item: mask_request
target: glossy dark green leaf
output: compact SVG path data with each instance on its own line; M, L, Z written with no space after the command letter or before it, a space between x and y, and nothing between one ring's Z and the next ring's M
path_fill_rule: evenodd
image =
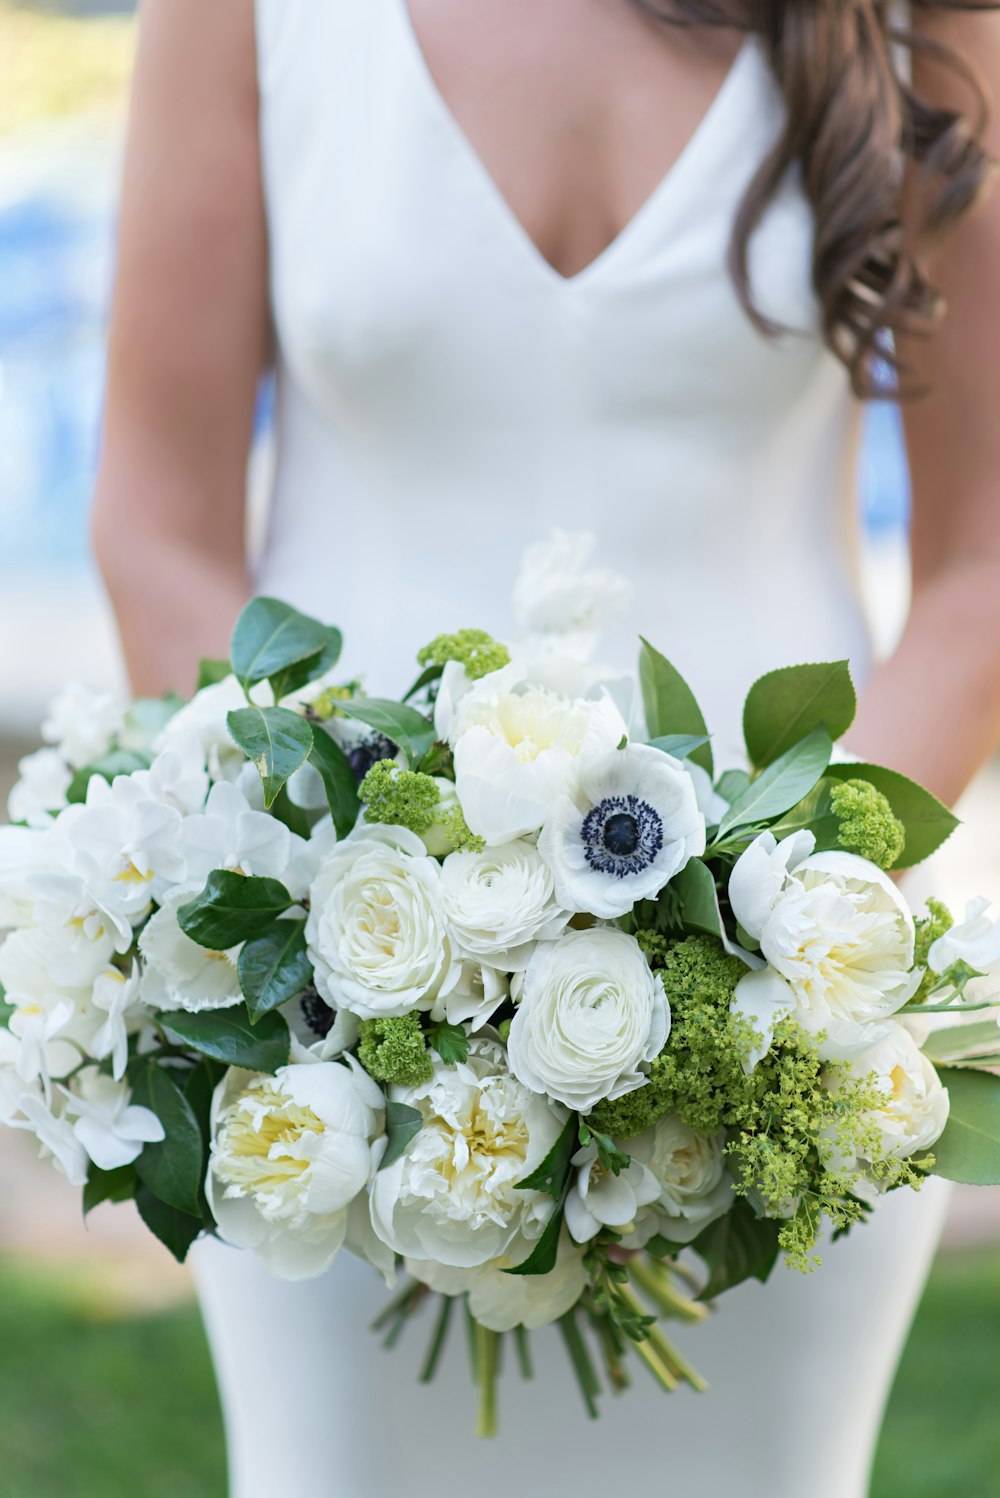
M434 728L425 716L410 705L362 696L339 704L347 715L382 734L402 750L411 766L416 766L436 741Z
M344 752L320 724L313 724L310 760L322 779L329 809L338 838L344 839L355 826L360 810L357 779Z
M703 743L688 756L709 773L713 773L712 753L705 721L694 694L682 676L668 660L643 638L639 664L639 672L648 732L652 740L678 735L706 739Z
M532 1276L550 1273L555 1266L558 1255L558 1248L564 1213L565 1194L555 1207L542 1233L528 1257L520 1264L502 1272L514 1275L525 1276Z
M712 1299L750 1278L766 1283L778 1258L780 1224L774 1220L757 1217L744 1198L735 1197L731 1210L708 1226L691 1245L705 1263L709 1273L709 1278L699 1298L703 1300Z
M469 1046L468 1034L463 1026L442 1021L431 1028L426 1037L445 1064L453 1064L465 1062L468 1056Z
M772 671L754 683L746 700L743 719L744 735L751 763L762 769L787 752L817 728L824 728L834 742L850 728L856 712L856 696L847 660L837 662L791 666Z
M184 1262L190 1249L205 1225L201 1217L180 1211L163 1202L147 1189L140 1187L136 1195L136 1203L140 1216L147 1227L180 1263Z
M223 1010L205 1010L198 1013L175 1011L158 1014L158 1022L192 1049L215 1060L251 1071L272 1074L289 1062L290 1034L286 1020L278 1013L264 1013L256 1023L252 1022L244 1005Z
M238 960L239 981L251 1019L256 1023L262 1016L294 998L304 990L312 980L312 965L306 952L305 925L302 921L284 919L276 922L242 947Z
M228 712L227 724L230 735L236 744L257 768L263 787L265 808L269 809L292 774L304 764L314 746L311 725L297 713L282 707L247 707Z
M101 1169L91 1164L87 1181L83 1189L83 1211L85 1216L97 1206L104 1202L120 1203L132 1199L135 1195L138 1183L135 1167L131 1164L107 1171Z
M516 1189L540 1191L558 1200L562 1198L568 1181L572 1157L578 1146L578 1120L575 1114L570 1116L552 1147L537 1167L527 1176L516 1183Z
M198 1213L205 1158L204 1144L199 1123L179 1083L164 1066L150 1062L136 1075L131 1102L150 1109L162 1123L166 1137L162 1142L146 1144L136 1163L136 1171L143 1184L161 1201L183 1212Z
M294 901L283 883L273 879L246 875L221 869L211 872L203 890L190 901L178 908L178 920L182 930L194 941L209 950L224 951L256 936L265 925L287 911Z
M386 1123L387 1147L379 1166L380 1170L392 1164L402 1156L410 1142L420 1130L423 1121L422 1116L418 1110L402 1103L389 1100L386 1105Z
M330 627L298 611L283 601L267 597L257 597L245 606L235 627L231 643L232 670L245 688L289 670L300 663L321 657L330 644Z

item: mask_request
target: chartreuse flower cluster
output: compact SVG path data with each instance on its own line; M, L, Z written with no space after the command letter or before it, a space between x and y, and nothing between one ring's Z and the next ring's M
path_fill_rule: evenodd
M895 815L888 798L866 780L853 779L836 785L831 792L832 809L839 823L838 841L842 848L868 860L884 870L893 868L903 853L905 845L905 827Z
M856 1196L858 1159L864 1159L879 1190L919 1183L927 1168L883 1155L880 1131L873 1121L887 1099L874 1076L855 1077L844 1063L820 1061L814 1040L788 1019L777 1027L769 1053L751 1070L747 1063L759 1039L747 1018L730 1010L735 989L747 968L709 935L672 941L656 932L640 931L638 938L665 987L672 1013L672 1031L665 1047L649 1068L648 1085L615 1101L597 1106L587 1122L624 1142L637 1136L666 1115L675 1115L699 1134L727 1133L725 1151L738 1189L769 1216L784 1218L778 1240L789 1264L804 1270L814 1266L813 1251L825 1217L836 1230L845 1230L861 1219L865 1209Z
M443 802L441 786L435 778L424 773L402 769L391 759L377 761L362 779L358 794L365 807L364 818L367 823L401 826L423 837L433 828L440 832L444 841L454 850L481 851L486 844L469 829L461 808L454 799L449 805Z
M507 647L482 630L468 628L453 634L439 635L419 651L417 657L418 663L425 667L442 666L453 661L463 665L470 680L477 680L509 664L511 657Z
M412 1013L396 1017L380 1017L362 1022L358 1050L358 1059L373 1079L386 1085L415 1086L430 1079L433 1073L433 1065L418 1014Z

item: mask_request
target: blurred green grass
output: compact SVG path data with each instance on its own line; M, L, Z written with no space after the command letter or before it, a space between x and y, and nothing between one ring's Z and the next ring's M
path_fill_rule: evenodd
M31 124L94 111L120 110L124 104L132 65L135 27L129 16L112 16L83 19L31 11L5 0L0 0L0 136Z
M48 1272L0 1262L0 1488L4 1498L220 1498L226 1490L218 1405L203 1334L193 1307L127 1318L110 1314L90 1282L66 1269ZM997 1417L1000 1250L946 1255L934 1272L897 1381L877 1462L871 1498L1000 1498L1000 1421Z

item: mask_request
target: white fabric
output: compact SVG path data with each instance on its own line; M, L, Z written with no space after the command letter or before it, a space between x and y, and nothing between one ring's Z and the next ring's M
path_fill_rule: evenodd
M859 418L843 370L819 339L810 280L811 214L792 179L755 239L752 267L758 305L793 331L777 342L763 339L740 310L724 265L733 216L746 185L781 125L781 104L756 43L748 43L691 144L632 223L588 269L566 280L543 261L458 129L425 65L402 0L257 0L265 183L271 236L273 303L280 347L278 468L271 525L257 583L343 626L347 673L364 668L371 689L388 696L412 676L411 650L439 631L473 625L505 633L510 586L522 547L554 526L595 531L602 561L634 584L633 613L607 653L628 667L640 627L688 675L704 703L722 760L738 750L741 693L758 673L789 661L850 657L860 678L868 668L868 638L854 574L855 475ZM502 1438L476 1444L461 1336L432 1388L413 1380L427 1321L396 1355L384 1354L365 1328L386 1295L372 1272L343 1255L321 1281L292 1287L271 1281L252 1259L211 1243L198 1252L199 1282L226 1405L234 1498L505 1497L563 1487L576 1498L599 1498L629 1488L751 1498L860 1498L885 1391L938 1230L944 1194L936 1182L922 1199L894 1198L808 1281L781 1268L766 1293L754 1285L728 1298L710 1326L683 1330L682 1343L715 1385L710 1395L664 1398L636 1365L636 1389L588 1426L555 1333L534 1336L540 1375L526 1388L504 1370Z

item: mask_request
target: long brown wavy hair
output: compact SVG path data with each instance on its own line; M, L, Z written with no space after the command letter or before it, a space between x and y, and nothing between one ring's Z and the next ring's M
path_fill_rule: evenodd
M787 127L754 178L735 220L730 252L730 270L744 309L764 332L780 331L755 309L747 262L750 240L791 165L798 164L816 222L812 279L820 302L825 340L848 368L855 390L862 395L884 394L885 382L875 380L876 360L889 358L903 394L917 391L890 335L926 337L940 320L944 306L928 270L928 254L945 233L956 225L981 194L993 167L980 142L987 117L986 94L971 63L934 40L893 26L891 0L634 0L644 11L660 20L688 25L736 26L758 34L787 104ZM927 56L958 72L969 86L969 111L962 114L936 106L916 92L899 62L900 53ZM998 0L911 0L924 11L995 11ZM903 211L903 177L908 181L906 215Z

